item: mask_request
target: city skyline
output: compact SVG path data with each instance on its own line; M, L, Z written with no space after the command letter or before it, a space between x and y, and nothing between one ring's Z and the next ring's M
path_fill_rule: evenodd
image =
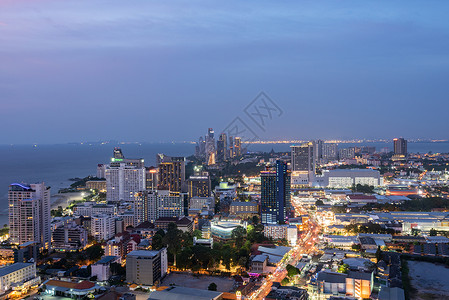
M448 74L449 22L444 14L449 4L438 2L428 5L392 3L374 4L355 1L342 4L327 2L323 5L307 2L285 2L283 6L266 2L250 3L232 2L212 4L200 1L186 6L183 2L159 3L137 2L135 6L119 3L64 1L3 1L0 5L0 43L4 45L0 57L3 63L0 72L0 127L14 129L2 131L0 138L1 144L34 143L62 143L86 140L166 141L195 140L206 124L212 124L218 135L261 91L265 91L283 111L282 116L272 120L264 131L255 132L263 140L300 137L304 139L392 138L402 136L408 139L419 138L448 139L445 112L449 106L446 97L448 90L445 80ZM136 130L148 127L148 119L159 125L157 130ZM257 124L248 123L253 130L258 130ZM120 113L127 109L132 113Z

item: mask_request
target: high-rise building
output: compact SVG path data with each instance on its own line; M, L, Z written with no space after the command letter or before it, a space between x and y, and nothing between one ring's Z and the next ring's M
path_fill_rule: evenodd
M353 159L355 156L356 151L355 147L347 147L349 148L345 148L339 149L339 158L340 160L347 159Z
M131 252L127 254L126 261L126 281L131 282L142 285L152 286L159 280L166 275L168 269L167 252L167 248L163 248L158 251L136 250Z
M315 150L314 148L315 162L317 163L321 163L322 161L323 148L324 142L321 140L317 140L314 142Z
M197 176L190 176L188 180L187 181L187 186L189 198L194 197L209 197L211 193L211 182L210 177L207 172L204 172L204 174Z
M305 171L310 172L314 174L316 166L316 158L314 154L314 142L309 142L303 144L299 146L291 146L291 159L292 171Z
M8 196L9 206L10 241L15 244L22 244L28 242L35 241L39 243L41 249L51 249L51 229L50 224L51 220L50 211L50 188L43 183L33 184L29 185L25 184L14 183L9 186Z
M185 157L170 157L163 154L158 154L157 158L159 171L158 190L168 190L173 193L178 193L182 192L183 186L185 182Z
M110 164L106 166L105 170L106 186L107 191L106 196L106 201L117 202L121 201L132 202L134 199L134 195L138 192L144 190L146 186L144 160L142 159L125 159L120 148L114 148L113 157Z
M288 171L286 163L278 160L276 163L275 170L265 171L261 172L261 209L262 223L269 224L273 224L285 221L288 214L291 208L290 181L291 179L290 172Z
M209 165L214 165L216 162L216 148L214 134L214 130L211 128L208 129L208 133L206 136L206 140L205 138L206 144L206 163Z
M91 221L91 234L97 241L101 241L102 240L106 241L114 237L115 233L115 217L111 215L107 214L100 214L98 215L92 216Z
M218 141L217 142L217 159L219 162L223 162L227 160L228 155L227 142L227 135L224 133L223 132L220 136Z
M338 147L336 143L324 143L323 145L322 143L321 157L321 161L319 162L326 163L330 161L337 160L338 158Z
M396 155L400 155L407 156L407 140L406 140L403 138L396 138L392 141L394 141L394 154Z
M231 158L235 157L234 144L234 137L230 136L229 139L229 155L227 155Z
M242 155L242 153L241 138L239 137L235 137L234 140L234 156L236 156L238 157Z
M133 202L135 193L145 189L146 185L145 178L145 168L138 168L130 166L126 166L126 164L120 164L120 166L108 166L105 173L106 177L106 186L107 192L106 197L107 201L118 202L120 201Z
M84 248L87 244L88 236L86 229L78 225L73 222L69 223L65 223L59 226L53 230L52 235L52 243L53 249L66 251L67 250L76 250Z
M184 196L183 192L178 195L170 195L169 191L144 191L137 193L134 208L134 226L146 221L154 222L156 220L161 217L179 217L185 215L185 209Z
M146 167L145 170L146 190L150 190L153 191L157 189L158 184L158 180L159 172L158 168L154 167Z

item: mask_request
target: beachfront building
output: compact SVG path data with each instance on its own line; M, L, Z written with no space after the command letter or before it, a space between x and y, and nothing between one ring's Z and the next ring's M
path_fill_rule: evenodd
M41 249L51 249L51 228L50 224L51 220L50 211L50 188L43 183L31 184L32 185L14 183L9 186L8 194L9 208L10 241L14 244L22 244L28 242L35 241L39 242Z
M146 185L144 161L143 159L126 159L119 148L115 148L114 151L114 156L111 160L110 164L105 167L106 189L106 200L109 201L116 202L123 201L133 203L135 194L141 191L145 190Z

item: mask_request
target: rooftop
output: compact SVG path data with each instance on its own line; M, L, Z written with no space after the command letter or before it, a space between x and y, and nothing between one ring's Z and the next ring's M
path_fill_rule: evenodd
M153 257L159 254L160 251L156 251L142 250L134 250L127 254L127 256L131 256L148 257Z
M104 256L103 258L96 262L96 264L108 264L113 262L119 258L116 256Z
M372 278L372 273L368 272L361 272L353 271L349 271L348 276L348 278L359 279L364 280L368 280L369 282Z
M1 268L0 269L0 277L2 277L6 275L19 270L30 266L34 264L32 263L14 263L14 264Z
M166 299L173 300L195 300L193 299L204 300L217 299L223 294L220 292L190 288L173 286L168 288L161 291L155 291L150 294L148 300L162 300Z
M322 281L332 283L346 283L346 278L348 275L346 274L328 271L326 270L324 271L322 271L317 274L317 281Z

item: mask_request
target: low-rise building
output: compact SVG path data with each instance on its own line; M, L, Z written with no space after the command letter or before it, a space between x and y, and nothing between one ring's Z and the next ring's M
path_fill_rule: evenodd
M370 298L371 293L373 289L374 277L373 272L369 272L349 271L348 275L346 278L346 295L348 296L355 297L359 299L366 299Z
M65 297L69 298L80 299L87 296L87 295L96 293L100 288L100 286L94 283L89 281L73 282L68 281L54 280L51 279L44 282L43 286L45 294L53 296Z
M289 245L294 246L296 245L298 236L298 231L297 226L291 225L266 224L264 227L264 236L276 240L284 239L288 241Z
M185 232L193 233L193 222L194 221L189 218L185 217L160 217L155 221L154 225L157 230L161 229L166 230L168 229L168 224L172 223L176 224L178 229L181 230Z
M317 290L318 294L337 295L346 296L346 282L347 274L340 273L334 272L327 270L323 270L325 271L320 271L317 275L316 283L317 285Z
M238 221L214 221L212 222L211 223L211 235L215 242L216 241L227 241L231 239L232 237L232 231L238 227L241 226L245 228L246 228L246 223L244 222L242 223Z
M259 214L259 210L258 203L254 201L233 201L230 205L230 209L229 213L231 216L240 217L243 219L251 218L251 217L260 215Z
M90 190L96 190L103 193L106 192L106 180L88 180L90 181L86 181L86 188Z
M251 261L251 272L253 273L257 273L261 274L265 273L266 268L268 263L268 255L256 255Z
M1 268L0 269L0 295L11 289L19 291L25 290L33 286L37 286L40 282L40 277L36 276L36 267L35 263L14 263L14 264Z
M105 281L109 279L111 275L111 264L114 263L121 261L119 256L105 256L97 262L91 266L91 275L97 277L97 281Z
M162 290L158 290L150 293L149 299L154 300L180 299L187 300L218 300L222 299L223 292L212 291L200 289L183 287L177 286L172 286Z

